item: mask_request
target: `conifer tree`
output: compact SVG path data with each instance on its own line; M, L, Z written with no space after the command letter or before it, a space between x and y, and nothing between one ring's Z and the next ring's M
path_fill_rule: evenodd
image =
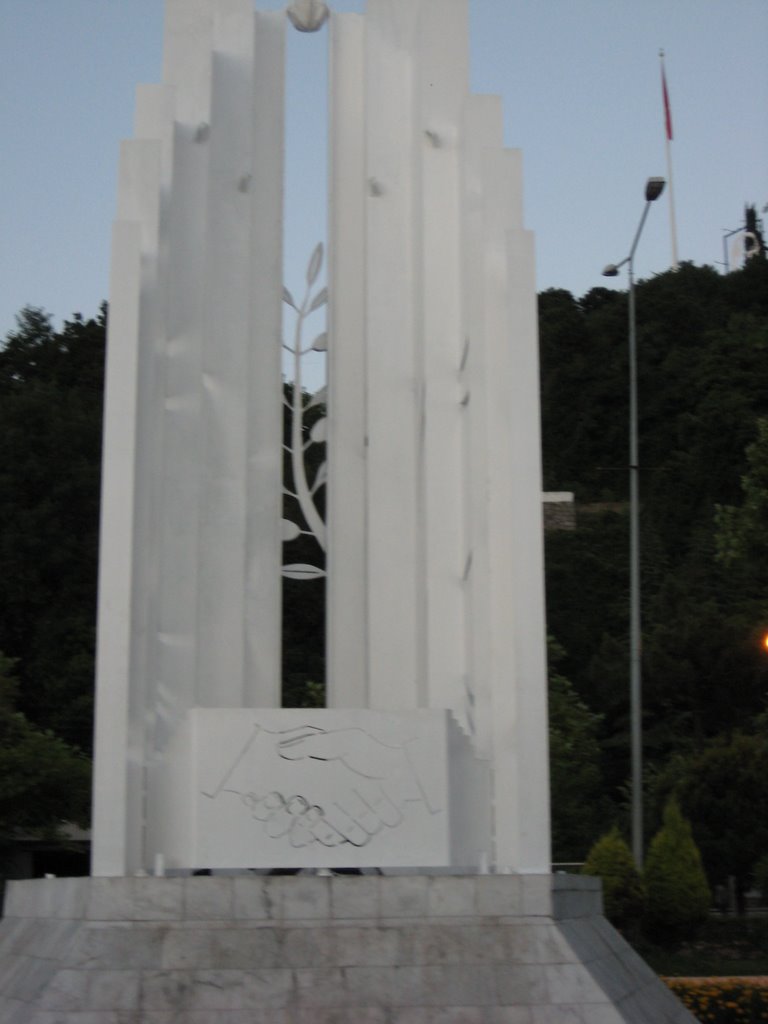
M627 843L621 835L618 826L614 827L594 844L582 868L582 873L602 878L605 916L617 927L624 928L638 921L642 914L644 899L643 883Z
M643 925L650 937L661 942L670 942L693 936L699 927L707 919L711 897L700 854L693 838L690 824L682 815L677 801L673 796L667 803L664 811L663 826L652 840L646 861L644 876L646 897Z

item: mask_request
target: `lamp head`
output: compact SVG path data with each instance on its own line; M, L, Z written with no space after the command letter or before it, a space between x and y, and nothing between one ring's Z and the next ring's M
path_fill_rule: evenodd
M662 193L665 187L666 182L663 177L652 177L647 180L645 188L645 198L648 202L656 200Z
M619 271L617 266L613 264L609 264L602 270L602 276L610 277L614 277L618 276Z

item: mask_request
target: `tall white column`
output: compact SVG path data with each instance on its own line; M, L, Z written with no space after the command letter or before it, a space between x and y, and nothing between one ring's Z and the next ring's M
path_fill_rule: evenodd
M423 555L418 536L421 458L424 398L417 357L417 333L420 329L421 269L418 228L421 216L415 183L422 149L415 120L414 50L422 0L371 0L366 16L366 98L367 208L366 223L367 469L368 670L370 707L381 709L426 706L425 666L421 641L425 629L419 583Z
M492 565L500 552L492 550L488 519L488 488L490 484L487 377L485 354L486 323L485 280L485 169L488 151L500 151L503 143L503 118L500 98L492 96L470 96L465 111L462 203L463 207L463 302L464 344L461 379L467 401L465 412L467 421L464 442L465 476L465 610L468 641L468 686L466 718L470 725L478 755L490 759L492 752L491 668L493 662L491 635L490 577Z
M142 598L146 596L146 562L145 551L147 495L145 420L151 377L151 357L147 359L146 308L141 299L156 282L162 144L158 141L137 139L121 145L117 216L113 241L104 432L99 602L94 807L94 870L100 874L119 874L140 863L146 747L144 731L147 683L143 670L146 656L146 632Z
M547 738L545 714L531 718L531 712L546 710L546 670L544 652L543 561L541 557L541 487L539 466L538 387L532 253L522 229L522 192L521 159L518 151L507 150L487 155L485 171L485 388L487 405L488 485L488 522L490 550L494 553L489 574L490 635L490 676L495 799L494 819L497 867L519 871L549 871ZM518 247L510 250L510 237L515 239Z
M110 324L110 347L106 365L107 399L105 404L104 457L102 472L102 524L99 567L99 634L97 652L97 672L100 684L97 695L94 775L92 871L96 875L124 875L128 867L128 844L141 838L141 830L131 836L130 827L137 825L130 796L128 759L130 690L132 679L132 600L134 552L133 506L135 455L136 394L141 247L141 224L117 221L113 228Z
M250 173L252 146L250 110L254 31L251 4L237 0L219 6L214 19L211 110L209 144L210 154L206 202L205 260L202 283L201 398L200 499L200 520L197 544L199 595L196 668L199 680L196 704L206 706L238 706L243 703L244 593L246 498L247 346L242 342L249 337L249 234L247 180Z
M163 84L138 89L135 140L123 145L114 240L109 332L102 515L93 871L97 874L123 874L147 865L154 850L144 834L145 818L162 814L147 774L192 706L279 706L280 680L280 526L282 458L281 340L284 14L254 15L250 0L167 0Z
M496 862L503 868L548 871L546 713L535 301L531 242L522 227L521 154L504 149L500 100L468 95L466 0L371 0L365 20L364 75L358 23L336 15L332 51L330 400L329 693L333 706L450 707L473 738L476 752L494 763Z
M281 534L283 441L282 344L283 221L285 16L279 12L257 12L254 60L253 128L254 136L252 178L248 184L250 203L250 334L248 366L249 399L248 406L245 636L245 698L248 706L279 707L281 691L281 590L282 538Z
M172 158L172 183L168 195L161 248L160 289L165 308L164 397L159 490L158 608L153 635L157 692L154 745L161 750L180 722L186 709L197 702L198 547L199 543L201 468L201 385L207 194L208 187L213 14L213 0L169 0L166 9L165 82L174 88L175 101Z
M418 368L423 404L419 433L420 520L418 525L421 556L419 588L424 635L418 639L424 650L425 699L428 706L453 708L460 714L465 704L466 657L464 513L463 435L466 425L466 409L460 375L463 348L462 313L461 163L463 107L468 93L467 0L447 0L423 5L414 60L418 75L417 126L421 160L416 183L420 196L421 272L420 319L417 329Z
M550 838L546 639L540 418L536 296L534 274L535 259L532 234L520 226L507 233L508 274L507 311L514 370L509 398L512 412L511 450L514 491L509 527L511 543L512 612L515 636L513 670L516 687L516 708L513 725L516 760L514 784L518 789L514 867L521 872L549 872L551 863ZM504 863L504 848L500 845L499 862ZM498 841L502 844L505 829Z
M364 37L365 19L357 14L333 14L330 25L329 168L329 280L328 333L331 340L328 355L329 430L327 448L328 470L327 500L326 663L327 706L335 708L369 706L368 656L367 482L366 404L367 388L365 218L367 203L365 136L366 112Z

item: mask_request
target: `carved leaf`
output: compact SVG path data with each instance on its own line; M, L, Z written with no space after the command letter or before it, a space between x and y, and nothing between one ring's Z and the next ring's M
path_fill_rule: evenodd
M328 473L327 470L327 462L323 462L319 467L312 487L312 492L313 494L322 486L327 482Z
M283 301L289 305L294 309L298 311L295 302L291 293L287 288L288 287L283 286Z
M298 538L301 534L301 528L291 521L283 518L281 522L282 532L282 538L283 542L289 542Z
M312 344L312 349L319 352L323 352L327 351L327 343L328 339L327 332L320 333Z
M328 290L326 286L317 293L312 302L309 309L310 313L318 309L326 303L328 299Z
M326 574L324 570L311 565L298 563L296 564L286 565L282 567L282 575L286 578L298 580L306 580L324 577Z
M315 422L310 431L310 438L313 443L324 443L327 439L327 418L323 417Z
M315 248L309 262L307 272L307 281L310 286L315 282L322 266L323 258L323 245L321 241Z

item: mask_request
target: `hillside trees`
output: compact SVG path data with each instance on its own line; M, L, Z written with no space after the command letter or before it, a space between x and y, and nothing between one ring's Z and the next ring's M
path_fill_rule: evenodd
M611 805L605 794L600 765L600 750L598 738L601 717L590 711L580 699L570 681L557 670L557 664L563 657L562 649L550 638L548 646L549 664L549 727L552 828L552 858L555 863L571 863L583 860L594 839L605 827L611 816Z
M756 423L756 436L746 449L746 470L741 480L741 497L738 504L718 506L716 516L716 558L736 580L742 592L750 600L759 600L765 597L764 583L768 566L768 547L765 540L768 535L768 419L758 419Z
M88 751L91 743L94 646L105 312L96 320L74 319L55 332L48 316L38 309L26 309L19 315L17 328L0 351L0 630L0 650L18 661L19 711L38 727L53 730L62 740Z
M90 766L87 758L49 731L36 728L18 709L18 687L12 662L0 653L0 864L7 845L21 833L45 832L54 834L60 824L71 821L85 826L89 819L90 791Z
M647 765L652 772L678 752L692 753L711 740L749 723L764 705L768 684L768 659L756 642L761 629L768 627L764 510L757 495L765 482L754 465L742 496L741 479L749 467L745 449L753 442L751 459L767 465L758 425L768 412L768 262L754 259L743 270L726 276L688 264L637 285L644 711L643 732ZM546 487L576 491L578 529L572 534L550 534L546 539L548 626L568 653L561 667L588 708L601 715L602 771L618 811L629 770L628 697L628 548L627 295L598 287L579 300L560 290L540 295L543 450ZM726 518L732 547L735 530L750 548L747 558L724 560ZM737 510L721 512L719 536L715 518L718 505Z

